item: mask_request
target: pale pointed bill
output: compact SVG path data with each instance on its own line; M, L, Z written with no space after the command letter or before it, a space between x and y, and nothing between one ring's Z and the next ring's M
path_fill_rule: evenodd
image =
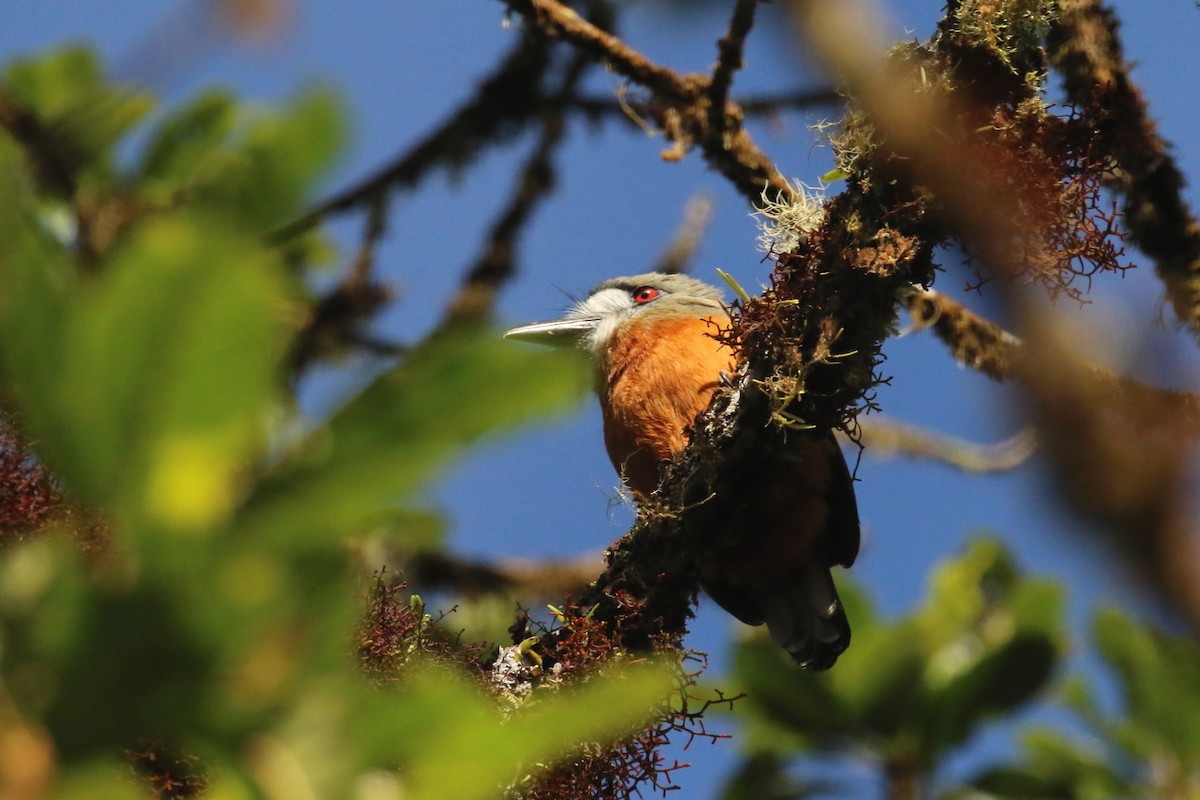
M596 328L599 318L575 318L544 322L533 323L510 329L504 333L504 338L550 345L573 345Z

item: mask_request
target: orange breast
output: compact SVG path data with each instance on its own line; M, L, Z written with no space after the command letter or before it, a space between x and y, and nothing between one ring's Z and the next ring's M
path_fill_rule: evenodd
M708 405L722 370L732 371L736 363L732 350L713 339L724 319L681 318L632 323L615 337L605 356L605 387L600 391L606 448L615 468L635 494L646 496L656 488L662 463L674 460L685 448L694 418Z

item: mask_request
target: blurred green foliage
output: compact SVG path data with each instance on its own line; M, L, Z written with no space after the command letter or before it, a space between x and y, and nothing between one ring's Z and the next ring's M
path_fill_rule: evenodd
M1097 799L1125 797L1200 798L1200 645L1155 631L1113 609L1097 613L1092 641L1116 677L1126 707L1123 715L1105 714L1084 680L1062 676L1069 643L1063 624L1063 591L1054 581L1022 576L1005 549L992 539L976 539L961 556L943 562L932 574L927 598L913 614L893 621L881 620L861 592L848 585L843 593L855 628L853 644L830 673L794 673L776 646L757 635L738 646L735 675L749 696L744 702L746 761L725 788L725 798L792 798L843 793L846 787L798 784L790 773L791 762L800 757L864 763L875 771L888 797ZM940 769L991 721L1014 713L1040 696L1072 711L1091 736L1041 726L1025 731L1021 760L984 769L962 786L939 781Z
M328 93L307 93L279 112L250 111L234 97L211 92L172 112L153 115L153 97L107 82L91 54L78 48L11 65L0 82L0 103L22 123L0 134L0 386L16 420L79 507L61 518L58 531L7 547L0 555L0 727L41 745L55 760L53 797L146 797L121 753L145 740L166 742L200 759L212 797L483 797L584 741L602 741L645 717L671 685L672 676L653 668L625 672L575 693L558 692L505 720L494 700L443 667L414 665L411 681L384 689L363 680L352 647L369 585L348 566L346 539L380 523L423 544L440 529L438 520L405 500L441 466L480 438L571 404L587 390L584 368L569 355L506 346L483 324L439 331L305 435L271 435L299 427L290 404L283 356L311 298L305 278L330 249L317 233L272 245L271 230L300 211L338 147L341 111ZM85 525L104 532L82 548L72 530ZM0 775L13 774L12 754L0 747Z

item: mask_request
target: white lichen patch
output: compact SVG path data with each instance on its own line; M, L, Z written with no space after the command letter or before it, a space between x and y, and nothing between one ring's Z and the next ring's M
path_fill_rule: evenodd
M757 239L759 249L767 256L773 258L777 255L794 251L798 245L822 225L826 216L824 188L810 186L795 179L792 184L792 194L789 198L781 192L773 195L769 188L763 191L758 209L750 215L756 218L760 233Z

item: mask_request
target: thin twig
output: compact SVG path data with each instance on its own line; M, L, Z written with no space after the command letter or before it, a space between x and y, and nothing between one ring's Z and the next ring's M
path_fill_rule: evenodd
M971 442L909 425L872 418L859 420L857 438L869 454L876 457L905 456L922 459L939 461L967 472L986 473L1012 470L1026 463L1037 449L1035 433L1032 428L1025 428L1003 441L988 445Z
M690 198L686 204L681 222L667 247L656 261L653 271L668 273L686 272L704 238L713 213L713 199L708 193L697 193Z

